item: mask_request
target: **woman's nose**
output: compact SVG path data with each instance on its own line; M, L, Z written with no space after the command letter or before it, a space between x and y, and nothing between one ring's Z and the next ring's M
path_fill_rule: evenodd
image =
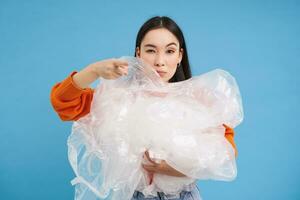
M164 66L165 64L163 57L164 56L158 55L157 55L155 59L155 64L154 62L155 66L161 67L159 66Z

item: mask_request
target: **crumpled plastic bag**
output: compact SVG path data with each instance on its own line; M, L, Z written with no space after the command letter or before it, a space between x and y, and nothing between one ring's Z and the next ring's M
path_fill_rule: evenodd
M234 128L243 121L243 111L241 98L238 86L234 78L226 71L218 69L196 76L184 81L173 83L166 83L162 81L158 73L150 66L144 63L140 59L133 57L120 57L128 61L128 75L112 80L101 79L95 90L90 113L73 123L72 132L68 139L68 152L69 160L76 176L71 183L76 185L75 200L95 199L130 200L135 190L143 192L146 197L154 195L159 191L169 194L179 194L183 187L196 181L205 179L228 181L235 179L237 172L234 149L224 136L225 129L222 123ZM186 177L174 177L156 173L150 186L147 175L141 164L146 162L143 156L147 149L151 157L157 162L164 160L172 167L188 176Z

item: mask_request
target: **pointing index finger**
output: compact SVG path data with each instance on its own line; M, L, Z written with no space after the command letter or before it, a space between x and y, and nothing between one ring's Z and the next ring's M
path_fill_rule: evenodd
M119 59L118 58L115 62L116 65L121 66L128 66L128 62L125 60Z

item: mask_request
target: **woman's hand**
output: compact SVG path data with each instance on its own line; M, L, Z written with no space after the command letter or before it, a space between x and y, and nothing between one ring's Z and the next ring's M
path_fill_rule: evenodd
M162 160L161 163L157 163L150 158L148 150L147 152L146 150L145 155L148 161L149 160L151 164L142 164L143 168L147 171L150 177L153 177L153 174L156 173L164 174L166 175L180 177L186 177L186 175L185 175L173 168L169 165L167 163L165 160Z
M74 75L73 79L76 85L81 88L85 88L89 86L89 85L100 77L102 77L106 79L116 79L123 75L127 75L128 67L128 62L120 59L106 59L108 60L104 60L93 63L89 65L79 72Z
M97 77L102 77L106 79L116 79L123 75L127 75L128 73L128 62L124 60L118 59L112 58L114 59L101 60L103 61L96 62L91 64L90 66L94 72L99 76Z

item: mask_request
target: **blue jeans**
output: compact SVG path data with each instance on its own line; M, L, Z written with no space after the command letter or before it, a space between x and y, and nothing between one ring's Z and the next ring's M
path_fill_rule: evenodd
M182 191L179 198L171 198L167 196L169 195L162 193L164 192L159 192L157 193L158 195L154 197L150 197L146 198L143 193L139 192L140 191L135 191L131 200L201 200L201 197L198 189L197 187L190 191Z

